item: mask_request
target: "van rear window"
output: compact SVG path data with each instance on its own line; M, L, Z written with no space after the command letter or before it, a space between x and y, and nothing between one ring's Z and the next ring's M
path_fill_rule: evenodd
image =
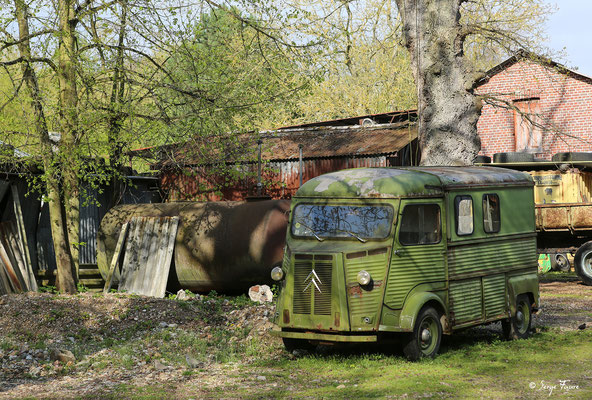
M418 204L416 205L406 205L403 211L399 236L399 242L404 245L431 244L439 243L441 239L440 207L435 204Z
M473 201L471 196L462 195L460 196L456 196L455 201L456 232L459 236L472 234L474 230L473 215Z
M369 239L382 239L389 236L394 214L392 207L387 206L314 205L308 204L300 204L294 208L291 231L294 236L324 238L344 238L362 241Z
M496 233L500 231L500 205L499 198L497 194L484 194L483 197L483 228L486 233Z

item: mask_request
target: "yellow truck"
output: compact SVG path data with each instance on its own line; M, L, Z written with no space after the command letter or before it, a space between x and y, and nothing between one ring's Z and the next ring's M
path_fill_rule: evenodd
M548 254L550 258L552 267L557 270L567 271L571 269L570 254L573 258L573 266L575 271L585 284L592 285L592 161L586 161L592 158L592 153L565 153L586 156L572 159L554 156L555 161L529 162L512 162L481 164L486 165L504 167L527 172L532 176L535 183L534 192L536 224L537 232L537 249L539 254Z

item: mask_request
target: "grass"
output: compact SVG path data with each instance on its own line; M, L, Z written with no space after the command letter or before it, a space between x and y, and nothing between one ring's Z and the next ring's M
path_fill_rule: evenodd
M261 357L256 362L236 364L236 371L228 371L220 385L204 385L204 380L210 376L211 370L184 374L185 382L178 382L174 389L168 388L182 398L186 392L188 398L434 398L472 399L477 398L495 399L520 398L546 399L555 396L573 399L587 399L592 397L591 370L588 363L592 356L592 331L561 332L553 330L536 333L529 339L509 342L500 340L497 335L476 330L470 330L458 335L444 338L440 354L435 360L426 360L414 363L406 361L398 352L386 347L348 347L333 349L296 358L284 352L280 357ZM165 389L156 385L139 388L125 385L115 391L112 398L152 399L164 394ZM233 357L221 361L220 369L224 370L226 361L238 359ZM194 346L198 343L184 341L181 346ZM568 380L565 384L578 387L561 387L561 380Z
M539 281L543 283L556 282L564 282L579 281L580 279L577 274L573 271L566 272L556 271L550 271L543 274L539 274Z

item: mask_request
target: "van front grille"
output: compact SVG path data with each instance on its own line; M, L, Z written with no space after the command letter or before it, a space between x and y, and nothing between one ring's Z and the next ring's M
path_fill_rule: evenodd
M293 309L293 314L311 314L311 307L316 315L331 315L331 296L332 282L333 256L329 255L316 255L296 254L294 266L294 286Z
M293 313L298 314L310 314L311 310L311 300L312 284L307 288L307 278L311 272L313 267L312 260L299 260L297 255L295 256L294 271L294 286L293 309Z

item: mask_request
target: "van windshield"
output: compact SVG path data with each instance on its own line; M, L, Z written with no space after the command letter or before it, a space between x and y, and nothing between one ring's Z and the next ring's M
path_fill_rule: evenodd
M342 206L320 205L300 204L294 208L291 231L294 236L307 237L313 237L319 240L326 238L347 238L364 242L368 239L382 239L388 237L393 218L393 209L389 206Z

